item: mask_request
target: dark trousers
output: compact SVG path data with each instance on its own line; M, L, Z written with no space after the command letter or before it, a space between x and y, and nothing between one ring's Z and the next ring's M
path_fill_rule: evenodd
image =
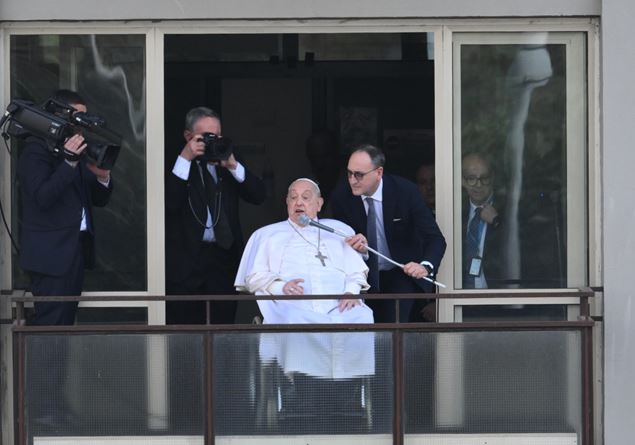
M70 415L64 391L68 364L68 343L71 337L62 335L42 336L31 338L27 346L27 373L30 384L27 394L28 414L37 422L45 421L45 426L55 427ZM92 243L91 235L83 232L80 235L80 242L68 270L64 275L56 276L30 272L32 295L37 296L81 296L84 278L84 256L88 243ZM60 325L74 325L78 302L34 302L35 316L28 324L41 326Z
M379 276L379 293L393 293L398 294L423 293L422 289L399 268L395 268L387 271L380 271ZM373 311L375 323L392 323L396 321L396 313L395 300L372 300L370 299L365 302ZM412 320L411 313L415 299L403 299L399 301L399 321L403 323Z
M81 296L84 278L84 252L92 241L89 234L81 231L80 242L67 272L60 276L53 276L34 272L30 272L31 282L31 291L34 296ZM34 302L35 316L28 324L43 326L48 325L74 325L78 302Z
M195 267L187 279L177 283L167 282L167 295L232 295L236 293L233 283L236 275L238 259L236 249L226 250L219 247L214 243L202 243L195 262ZM166 324L206 324L207 304L209 302L210 320L211 324L230 324L234 323L237 305L237 301L167 301L166 306Z

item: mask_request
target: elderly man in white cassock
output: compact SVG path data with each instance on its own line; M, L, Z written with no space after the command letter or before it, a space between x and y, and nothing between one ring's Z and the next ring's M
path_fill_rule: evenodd
M297 295L298 300L263 300L257 301L265 323L275 324L284 323L373 323L373 311L359 299L351 296L369 288L366 278L368 269L360 254L350 247L342 236L308 225L302 225L301 218L304 214L315 221L323 203L318 185L310 179L300 177L290 185L286 199L288 220L266 226L254 232L246 245L235 282L236 289L259 295ZM342 233L354 235L352 228L337 220L325 219L319 222ZM301 295L334 295L334 299L320 300L301 299Z
M288 300L259 300L258 304L265 323L272 324L301 323L373 323L373 312L356 295L369 288L366 278L368 269L361 256L345 242L346 238L307 224L305 215L315 221L323 203L318 185L310 179L300 177L290 185L286 199L288 214L288 220L266 226L254 232L246 245L235 282L236 289L259 295L293 295L299 298ZM290 379L297 373L328 379L345 379L374 374L374 332L322 332L287 332L261 334L259 353L263 361L276 361ZM352 228L338 220L322 219L320 223L335 229L343 234L354 235ZM333 299L319 300L303 299L302 295L334 295Z

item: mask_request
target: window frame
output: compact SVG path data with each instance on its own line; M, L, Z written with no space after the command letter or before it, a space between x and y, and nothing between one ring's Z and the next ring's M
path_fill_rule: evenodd
M575 69L584 65L584 58L579 57L584 53L584 39L580 33L569 32L509 33L495 33L456 33L453 37L453 79L457 79L461 74L460 55L460 46L465 45L521 45L534 43L564 45L566 61L566 156L566 177L567 203L566 208L567 222L565 226L567 235L567 288L571 288L570 282L587 282L586 244L579 245L579 240L588 241L586 222L583 217L586 212L586 188L582 193L579 184L585 184L587 140L584 130L586 126L585 118L586 104L586 97L580 97L578 88L584 90L585 85L583 72ZM454 235L457 240L463 240L462 228L460 223L462 216L461 199L456 193L461 191L461 164L462 150L461 93L458 85L454 90L453 111L454 127L453 131L454 169ZM457 263L457 258L462 258L462 242L456 242L454 252L454 287L463 280L461 268ZM582 220L577 218L580 212L584 213ZM577 104L580 99L583 103ZM581 145L584 149L578 150Z
M529 289L502 289L470 290L454 289L455 275L461 273L454 270L455 256L461 254L462 233L454 228L454 218L461 218L461 202L455 202L454 191L458 184L460 190L460 145L458 150L453 144L456 139L454 115L455 93L453 85L455 34L463 35L491 33L579 33L586 41L585 54L587 71L575 74L586 76L585 92L586 116L582 117L586 126L586 148L585 157L586 169L580 173L586 176L586 199L584 203L587 210L585 225L588 251L582 253L586 256L589 287L601 286L602 281L601 220L601 186L599 118L599 22L595 19L537 20L531 23L521 20L480 20L465 22L460 20L443 28L443 65L444 85L439 97L444 104L442 120L436 128L437 140L436 160L437 164L437 203L441 202L443 196L451 196L452 204L437 210L437 218L448 243L445 260L438 277L441 281L451 285L441 293L476 293L501 294L501 298L447 299L439 300L438 319L443 322L462 322L461 307L466 305L535 304L561 304L567 306L568 319L577 319L579 301L575 298L534 298L530 300L512 296ZM535 289L536 292L567 292L563 289ZM449 268L448 252L452 254L452 264ZM567 68L572 63L567 59ZM596 298L593 304L600 305ZM571 267L568 259L567 268Z
M434 34L435 148L436 168L437 220L447 240L448 249L438 277L441 282L453 283L453 256L456 252L454 226L454 206L453 201L454 179L452 56L454 33L543 32L580 32L586 37L587 165L587 230L589 285L598 287L602 282L601 190L599 111L599 20L595 18L557 18L481 19L353 19L343 23L339 20L222 20L143 22L7 22L0 24L0 58L6 68L0 71L0 104L8 104L10 88L10 36L21 34L144 34L146 49L145 72L146 79L147 215L147 290L143 292L88 292L84 295L161 295L165 294L164 263L165 252L164 237L165 228L163 195L164 147L164 37L170 34L249 34L274 33L381 33L428 32ZM3 229L0 238L0 280L4 288L12 289L10 240ZM164 303L84 303L83 306L147 306L149 324L163 324L165 320ZM0 195L4 204L11 201L10 167L7 154L3 149L0 153ZM456 300L443 299L439 305L439 321L458 321L455 316ZM461 300L461 304L496 304L500 299ZM505 298L507 304L528 303L524 298ZM5 205L5 216L11 221L11 209ZM444 293L458 292L449 288L439 290Z
M10 99L10 86L11 76L4 73L10 73L10 47L11 37L15 35L117 35L145 35L145 62L144 66L146 111L146 153L150 154L150 147L163 146L162 133L148 130L151 126L155 129L162 126L162 97L150 94L152 86L156 87L162 80L156 80L162 73L150 68L156 66L156 62L152 60L156 53L156 30L151 27L143 25L134 25L130 26L81 23L72 25L51 23L44 26L30 23L26 24L4 24L1 34L3 41L1 58L8 69L0 74L5 77L1 81L0 97L2 104L7 104ZM163 150L159 152L161 156L154 156L154 148L152 156L146 156L146 218L147 222L146 241L147 282L145 291L122 291L82 292L86 296L134 296L159 295L164 294L163 271L164 244L163 235L163 227L148 223L152 221L163 220L163 200L157 198L157 194L150 191L163 189ZM138 307L147 308L148 322L152 324L164 324L165 314L163 303L136 301L126 302L82 302L80 307ZM0 156L0 168L3 174L2 203L11 203L11 164L9 156L4 150ZM10 249L3 249L0 274L3 283L8 283L12 289L11 254ZM5 213L7 220L11 222L11 206L6 206ZM4 233L0 245L8 246L10 241Z

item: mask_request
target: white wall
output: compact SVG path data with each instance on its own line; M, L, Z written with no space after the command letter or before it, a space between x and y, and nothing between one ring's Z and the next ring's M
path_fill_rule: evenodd
M633 173L635 162L635 147L633 141L633 127L635 120L635 50L633 43L633 19L635 15L635 3L631 0L603 0L602 11L602 35L603 139L604 216L605 340L605 392L604 399L605 445L634 443L635 425L633 421L635 390L633 379L635 364L635 289L633 281L633 269L635 265L635 184Z
M63 19L102 20L141 19L196 19L219 18L328 18L350 17L365 18L379 17L383 18L398 17L471 17L542 16L579 16L600 15L601 0L417 0L372 1L368 0L168 0L54 0L0 0L0 20L59 20Z

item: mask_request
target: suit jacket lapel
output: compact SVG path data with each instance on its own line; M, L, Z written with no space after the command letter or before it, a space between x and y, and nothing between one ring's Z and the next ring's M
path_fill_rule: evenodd
M190 197L195 196L196 202L198 204L192 204L200 206L199 209L201 209L207 206L207 196L204 183L201 174L208 174L202 170L206 167L204 165L199 167L199 163L196 161L192 161L191 164L189 178L189 182L194 192L190 194Z
M355 227L352 228L357 232L366 233L367 227L366 221L367 216L365 208L361 197L359 196L352 195L352 200L351 205L354 222Z

